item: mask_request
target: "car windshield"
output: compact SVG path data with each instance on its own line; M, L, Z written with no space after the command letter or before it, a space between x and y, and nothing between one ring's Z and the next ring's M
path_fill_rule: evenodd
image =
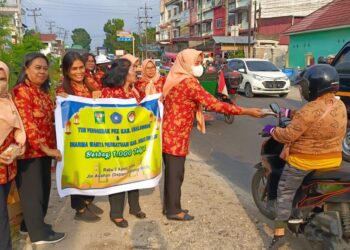
M250 71L279 71L279 69L270 62L268 61L246 61L247 66Z

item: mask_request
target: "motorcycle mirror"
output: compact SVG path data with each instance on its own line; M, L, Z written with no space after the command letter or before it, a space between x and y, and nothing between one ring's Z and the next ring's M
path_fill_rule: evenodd
M280 112L280 108L278 104L276 103L271 103L270 106L271 109L274 113L279 114Z

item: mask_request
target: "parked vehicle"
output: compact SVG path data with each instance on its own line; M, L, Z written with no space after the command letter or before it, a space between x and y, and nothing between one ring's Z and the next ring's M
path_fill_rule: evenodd
M331 65L335 67L339 75L339 90L336 94L339 96L346 106L348 117L348 127L346 135L343 141L343 159L350 162L350 124L349 120L350 116L350 41L343 46L334 59Z
M350 169L343 167L338 170L327 172L312 171L304 180L294 199L292 219L288 224L289 230L299 236L300 233L315 246L315 249L331 249L335 250L350 249ZM262 214L271 220L275 218L275 207L271 205L269 209L266 203L276 200L278 183L282 172L286 162L279 157L283 147L283 145L271 137L262 144L261 155L261 162L255 165L256 171L253 177L251 186L253 198L257 207ZM279 119L278 126L285 127L289 121L287 118ZM279 114L279 107L276 103L270 105L271 109L277 114Z
M161 64L161 60L159 59L154 59L156 65L156 69L158 73L159 72Z
M235 89L231 90L227 87L228 85L226 81L226 87L228 91L228 95L223 95L225 94L218 93L218 87L219 75L222 69L216 69L213 65L209 65L206 69L205 73L199 78L199 80L204 89L219 100L225 102L232 104L235 100L236 93ZM226 123L231 124L234 122L234 115L230 115L224 114L224 119ZM236 71L235 76L236 74L236 79L232 79L232 81L236 81L238 86L242 79L242 77L240 73ZM211 110L206 110L209 111Z
M249 58L240 58L238 59L229 59L225 68L225 79L230 79L229 74L233 71L239 71L243 75L243 80L239 86L237 91L243 92L246 96L250 98L257 94L276 94L282 97L286 97L290 91L290 81L287 76L283 73L274 65L270 61L261 59Z
M177 54L175 53L166 52L162 54L161 59L161 63L159 71L161 75L167 75L169 73L170 69L174 63L176 59Z

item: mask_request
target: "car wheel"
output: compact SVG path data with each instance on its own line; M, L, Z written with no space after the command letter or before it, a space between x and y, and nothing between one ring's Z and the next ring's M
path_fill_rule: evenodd
M348 161L346 162L350 162L350 129L348 128L347 127L347 131L345 136L342 142L342 150L343 160Z
M288 93L282 93L284 94L279 94L279 96L283 98L287 97Z
M250 83L248 83L245 85L244 92L246 97L251 98L255 95L253 93L252 90Z

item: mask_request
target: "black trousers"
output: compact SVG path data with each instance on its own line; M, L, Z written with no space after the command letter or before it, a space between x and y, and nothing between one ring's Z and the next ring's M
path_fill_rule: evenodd
M11 183L12 182L4 184L0 184L0 250L11 250L12 248L10 230L8 214L7 203L8 192L10 191Z
M94 197L95 196L79 195L71 195L71 208L77 210L77 211L80 210L84 209L86 207L87 203L91 203L93 201Z
M165 174L164 193L164 197L163 212L169 215L173 215L182 212L181 201L181 188L184 178L185 167L184 169L186 157L170 155L170 154L163 153L163 159L165 166Z
M125 196L126 192L128 194L129 212L130 213L135 214L141 211L141 209L139 203L139 190L132 190L132 191L117 193L109 195L110 211L110 218L113 219L119 218L123 218L124 205L125 201Z
M17 186L20 197L21 206L25 224L32 242L43 240L49 236L52 232L49 228L44 225L44 219L46 215L48 207L51 187L51 157L40 157L42 158L37 158L18 160L18 171L16 181Z

